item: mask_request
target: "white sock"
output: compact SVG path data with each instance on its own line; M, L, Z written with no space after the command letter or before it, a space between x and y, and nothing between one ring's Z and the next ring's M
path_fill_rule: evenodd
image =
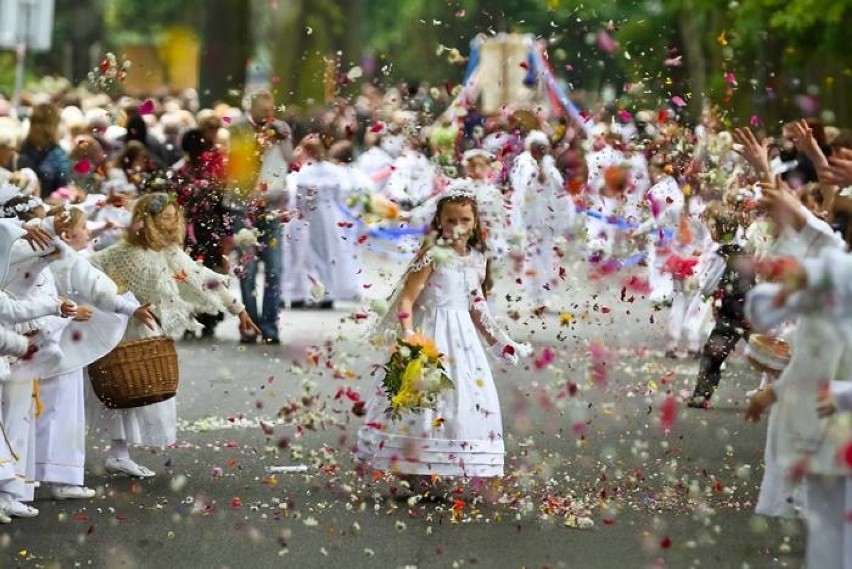
M129 448L126 440L122 439L112 439L109 451L110 458L121 459L129 459L130 457Z

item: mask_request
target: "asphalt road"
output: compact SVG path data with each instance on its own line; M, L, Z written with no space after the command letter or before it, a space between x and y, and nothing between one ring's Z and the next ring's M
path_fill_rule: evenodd
M488 502L473 503L468 495L447 487L454 500L414 502L395 492L396 482L362 477L354 471L351 451L359 422L345 390L365 393L381 355L362 341L365 324L358 316L366 303L342 306L331 312L282 312L282 347L238 347L235 322L223 322L216 341L181 342L180 445L165 451L136 451L136 459L159 472L156 478L138 483L103 473L103 442L90 438L87 483L100 492L93 501L55 502L36 492L40 517L0 527L0 567L196 568L335 567L499 568L800 567L804 548L801 522L768 521L752 514L762 470L765 424L747 424L742 418L744 393L758 381L739 353L728 365L715 409L689 410L681 400L692 389L696 360L662 358L665 311L656 311L628 284L631 274L617 274L592 283L583 267L570 267L558 294L562 310L536 315L524 310L518 320L506 319L516 337L533 342L537 356L518 368L494 369L502 404L507 453L505 479L487 487ZM368 297L381 297L396 278L400 265L371 258L367 264ZM306 465L306 472L271 473L270 467ZM505 311L513 282L502 283L501 307ZM590 374L590 347L593 343L599 366ZM674 408L663 411L667 392L674 396Z

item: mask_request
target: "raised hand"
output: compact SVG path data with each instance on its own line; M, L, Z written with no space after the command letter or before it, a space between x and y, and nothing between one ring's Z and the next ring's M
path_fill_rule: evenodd
M836 154L827 159L828 165L819 170L820 181L826 184L841 186L852 185L852 152L848 149L840 149Z
M26 224L22 227L27 233L23 237L30 245L34 250L39 249L44 250L48 248L52 243L53 238L45 230L38 226Z
M768 145L767 141L759 141L748 127L736 129L733 134L734 141L739 144L742 148L736 149L737 153L745 159L758 173L763 180L767 181L771 180L771 171L768 153Z
M786 184L777 175L773 182L760 182L762 193L761 203L766 207L774 222L781 227L792 227L798 231L806 222L803 206Z
M823 157L823 153L816 140L811 129L806 120L802 119L790 125L789 130L791 139L798 150L813 161L815 157Z

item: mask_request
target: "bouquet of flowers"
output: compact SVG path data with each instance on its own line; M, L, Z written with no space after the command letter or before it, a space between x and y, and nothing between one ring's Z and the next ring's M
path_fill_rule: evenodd
M128 60L119 61L115 54L108 52L105 56L93 70L88 73L88 80L96 87L102 89L106 89L118 82L125 81L132 63Z
M392 201L378 193L360 192L353 192L347 200L347 206L352 209L363 218L365 222L369 223L384 219L388 219L392 220L397 218L399 214L399 206Z
M385 373L382 384L390 404L385 411L392 419L399 419L404 411L410 411L418 413L425 409L434 409L437 404L437 396L442 390L454 388L454 384L447 374L442 361L443 356L438 350L433 340L418 333L398 340L392 350L391 357L384 366Z

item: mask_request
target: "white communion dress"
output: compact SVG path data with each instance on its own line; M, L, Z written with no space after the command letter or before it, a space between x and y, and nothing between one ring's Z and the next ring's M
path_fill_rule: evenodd
M358 458L377 470L406 474L457 477L498 477L503 475L504 447L501 410L486 351L478 335L478 326L502 343L506 337L495 324L482 297L481 284L485 276L486 256L473 249L465 257L448 248L432 248L412 265L413 272L431 264L432 272L414 306L412 314L415 329L433 340L444 357L446 370L455 387L441 391L435 409L426 409L419 413L405 412L396 421L384 413L389 403L378 376L367 403L365 422L359 431L357 449ZM396 306L388 313L395 315Z

